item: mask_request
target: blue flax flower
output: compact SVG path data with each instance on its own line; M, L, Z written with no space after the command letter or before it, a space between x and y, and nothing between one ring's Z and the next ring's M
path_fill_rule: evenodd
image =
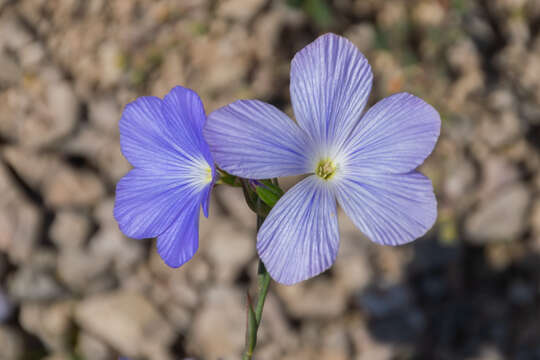
M208 217L209 196L215 177L215 170L209 148L202 135L202 130L206 120L206 116L200 97L191 90L179 86L174 88L162 99L155 97L140 97L125 107L120 122L120 141L123 154L134 167L117 185L114 215L122 232L130 237L139 239L157 237L157 249L163 260L171 267L178 267L190 260L198 248L198 230L200 207Z
M257 250L264 264L274 279L283 284L293 284L317 275L331 266L338 252L339 240L336 202L340 205L358 228L373 241L385 245L397 245L409 242L425 234L432 226L436 218L437 208L431 181L415 170L432 151L440 133L440 117L434 108L419 98L406 93L396 94L382 100L362 115L372 84L372 73L367 60L350 41L333 34L325 34L295 55L291 67L291 97L296 123L274 106L255 100L237 101L210 114L203 133L219 167L237 176L258 179L307 174L305 178L288 191L275 205L258 233Z

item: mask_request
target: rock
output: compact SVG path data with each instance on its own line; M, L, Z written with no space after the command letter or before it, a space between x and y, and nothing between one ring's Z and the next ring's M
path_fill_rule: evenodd
M462 154L458 154L447 161L446 164L444 183L443 187L445 196L454 203L460 204L465 202L470 199L464 199L464 194L470 191L476 180L476 170L473 164Z
M0 325L8 321L13 312L13 307L12 303L8 298L7 294L0 287Z
M110 264L110 260L99 256L85 249L77 248L67 248L61 250L58 257L57 266L57 272L58 278L74 292L90 294L106 290L114 286L114 276L105 276Z
M95 204L102 198L105 193L104 186L98 177L93 173L84 169L74 169L67 167L63 167L57 172L49 175L44 184L44 198L47 205L54 207L76 207L91 206Z
M219 3L217 10L217 14L222 17L229 18L234 20L243 22L251 20L255 15L262 7L265 4L266 0L226 0Z
M454 112L458 112L466 103L469 98L475 94L480 92L484 87L485 79L484 81L483 73L477 68L470 69L452 84L451 93L449 97L448 104L449 109Z
M256 351L256 359L259 360L265 360L282 359L283 353L280 349L276 348L273 344L264 345L266 344L257 344Z
M203 286L210 281L211 277L211 267L208 261L204 260L202 256L198 256L200 257L196 257L187 264L186 269L186 273L192 283L197 286Z
M194 83L201 84L200 93L211 92L219 92L228 89L229 93L233 89L241 85L248 74L250 67L249 65L253 56L251 49L251 44L247 31L240 27L226 32L221 29L215 30L216 36L211 38L207 37L203 37L195 38L191 46L189 51L192 56L192 61L193 71L191 80ZM207 111L212 111L213 107L206 104ZM221 58L219 62L214 61L215 58ZM220 23L216 22L215 27Z
M121 116L121 109L119 105L112 96L102 98L98 98L94 100L91 100L88 106L90 122L97 128L108 134L118 134L118 126Z
M1 287L0 290L0 324L1 324L7 320L11 315L13 310L13 306L11 302L8 298L4 292Z
M513 183L519 179L520 175L516 166L511 163L505 158L501 156L496 156L490 155L482 160L481 167L482 165L482 181L478 193L478 197L486 201L492 198L494 194L500 192L502 188Z
M42 42L34 41L24 47L21 51L20 55L21 61L21 65L25 70L36 71L36 73L39 68L41 64L42 66L46 57L46 53Z
M346 290L337 284L331 279L319 278L310 281L306 281L292 286L276 285L275 289L285 304L289 312L294 316L300 318L315 318L324 319L335 318L344 312L346 308L348 299Z
M167 302L169 303L165 303L165 310L164 312L169 322L174 326L176 330L182 333L187 333L192 325L192 319L193 315L192 311L171 302Z
M536 292L533 286L525 281L521 280L514 280L511 284L508 289L508 298L510 302L514 305L519 306L529 306L533 304L535 299L535 294Z
M368 245L365 238L357 230L356 234L350 233L343 233L340 240L339 253L335 263L332 268L335 276L336 286L343 288L348 296L354 292L365 287L369 282L372 276L372 270L369 264L368 255ZM342 214L342 217L347 215Z
M18 20L13 11L5 11L0 18L0 48L3 48L5 46L13 50L19 50L32 41L32 35L28 29L22 24Z
M47 266L33 265L34 266L21 267L11 276L8 282L8 288L9 292L14 299L18 301L45 301L57 299L63 296L64 291L56 281L51 272L53 264L48 264ZM33 256L34 260L37 256Z
M87 159L101 170L108 176L111 181L115 183L132 168L124 157L121 152L118 138L109 136L108 134L87 126L81 128L77 135L66 142L63 148L69 154L83 157Z
M112 350L102 341L98 339L94 336L84 331L79 334L77 344L77 349L83 358L87 360L108 360L113 357Z
M519 105L520 107L519 112L521 116L525 119L528 125L532 125L536 126L540 125L540 104L536 102L528 101L522 101Z
M125 175L131 170L131 166L121 152L120 143L115 139L108 139L92 159L98 167L108 177L111 182L115 184Z
M2 153L7 162L24 181L28 185L33 189L38 191L47 177L56 172L62 167L62 162L58 157L48 153L37 153L30 149L14 146L8 146L4 148Z
M377 24L386 30L395 26L396 26L406 18L406 13L407 9L405 3L395 2L385 2L381 4L381 8L377 15Z
M524 230L526 216L526 211L529 203L530 197L529 191L525 185L520 183L516 183L500 189L498 192L479 204L478 208L466 219L465 226L465 230L469 240L474 243L482 244L487 242L496 241L508 241L513 240L521 234Z
M480 68L481 62L480 55L472 40L468 39L464 39L460 41L455 43L452 47L448 49L447 54L448 61L450 66L456 71L462 74L475 71Z
M98 48L98 58L100 62L100 85L105 88L110 87L117 83L120 79L124 71L122 64L123 55L119 46L119 45L111 41L106 41Z
M247 231L236 228L228 221L222 219L218 222L216 217L212 226L212 230L206 239L201 239L201 242L205 245L203 249L211 262L215 267L215 276L218 282L232 283L240 275L240 271L246 266L255 253L255 236L251 234Z
M28 75L23 83L24 87L12 87L7 94L6 105L8 112L6 118L0 122L0 129L5 133L7 137L20 144L28 147L39 148L57 143L71 133L78 121L79 109L79 102L70 84L62 79L59 69L52 67L44 67L38 75Z
M117 227L110 227L106 228L102 228L90 239L88 251L94 256L109 262L119 274L124 274L130 270L137 263L142 260L144 254L144 250L142 242L126 238Z
M19 66L15 61L0 50L0 84L7 85L11 85L15 84L20 80L21 74L21 70Z
M285 314L277 296L270 291L265 302L263 317L260 330L264 337L261 340L261 345L269 344L276 350L289 350L298 347L299 341L296 332L291 329L288 319Z
M35 206L19 198L9 199L6 193L2 192L2 197L0 200L0 227L2 230L0 233L0 251L8 254L10 261L16 264L22 264L26 262L31 255L33 251L38 238L38 234L41 221L38 210Z
M532 201L533 204L530 217L531 228L532 228L534 234L540 238L540 199L536 198Z
M256 229L256 215L251 210L246 203L241 188L235 188L227 186L219 186L215 188L213 195L217 199L219 205L222 205L225 209L226 215L232 220L236 221L237 224L247 229ZM218 207L214 206L211 210L216 211Z
M0 355L0 359L5 360L15 359L19 359L23 358L23 350L24 352L22 336L9 327L5 326L0 326L0 349L2 349Z
M381 287L374 287L367 289L360 295L358 299L362 309L372 316L378 318L386 317L397 314L404 309L411 305L412 299L412 294L408 288L400 285L387 288Z
M111 276L105 276L107 271L112 267L117 275L123 276L133 269L134 265L142 260L144 253L144 246L142 242L126 238L120 231L112 213L114 204L113 199L107 199L98 205L94 213L100 229L88 240L88 245L84 247L72 243L62 246L57 265L58 275L67 285L79 292L93 293L99 290L107 289L114 285L115 278ZM59 216L69 213L67 220L74 221L74 212L60 212ZM88 225L88 219L83 217L78 219ZM82 241L86 240L87 231L84 231ZM69 238L67 235L64 241L69 242ZM57 221L66 221L59 217ZM52 229L57 229L54 222Z
M350 359L352 354L349 353L348 348L349 342L347 334L344 328L338 324L326 326L323 330L320 339L322 339L322 346L320 354L317 358L323 360L345 360Z
M47 101L49 111L55 127L50 129L54 131L55 138L67 135L74 127L77 121L79 102L73 90L68 83L62 82L58 82L56 83L52 83L48 86Z
M357 355L356 360L384 360L394 358L394 352L390 346L376 341L369 330L366 326L366 320L357 315L349 320L347 327L354 349Z
M421 2L416 6L414 7L412 16L415 21L419 25L423 27L431 27L440 26L442 22L445 18L445 10L439 3L435 2Z
M394 284L405 281L407 275L405 270L412 255L411 253L412 249L391 247L387 246L378 246L374 243L369 245L375 246L369 257L371 263L373 267L370 274L378 274L378 280L390 284ZM372 282L372 277L369 278Z
M68 249L78 248L83 245L90 231L91 225L88 217L83 215L83 214L71 211L58 211L56 214L50 229L49 235L51 239L59 248Z
M297 350L289 352L284 356L280 358L283 360L308 360L317 359L320 354L321 353L310 347L304 347Z
M492 4L494 9L498 14L503 16L508 15L515 12L515 11L522 10L527 2L527 0L495 0Z
M185 265L186 267L185 271L177 271L171 272L165 279L159 279L165 283L160 288L159 284L153 284L152 293L155 302L159 304L166 304L169 302L180 306L184 308L195 310L197 306L201 301L199 292L197 290L188 280L189 276L189 268L198 261L192 260ZM164 266L166 266L161 259L157 260ZM160 256L156 256L153 258L157 258Z
M509 89L505 88L495 89L495 90L489 94L488 101L490 107L495 111L500 111L511 110L514 105L515 105L516 101L515 96Z
M171 51L168 52L160 69L160 76L152 86L152 93L156 96L163 97L175 86L179 84L184 84L187 82L185 65L184 64L184 60L180 51ZM119 118L117 120L118 123Z
M72 330L72 318L74 306L74 301L62 301L50 305L30 303L23 303L21 309L19 319L21 324L24 329L40 338L46 345L49 350L60 352L63 351L69 351L71 346L69 337Z
M370 61L374 73L374 77L379 79L382 89L379 91L388 92L396 92L401 90L404 80L404 74L403 69L398 62L398 59L390 52L385 50L381 50L375 53L374 60Z
M376 36L376 32L372 24L366 23L360 23L360 24L350 27L348 31L343 35L346 37L358 47L360 51L365 52L372 49Z
M425 328L426 322L423 312L415 306L410 289L400 284L389 287L378 285L368 288L359 295L358 300L359 304L366 313L370 315L369 323L370 329L377 338L387 341L396 342L404 342L415 341Z
M113 228L118 229L118 225L113 215L114 205L114 198L110 197L102 200L96 207L93 214L100 228Z
M245 316L246 314L244 306L245 302L240 293L232 288L220 286L216 286L209 289L203 297L206 301L199 309L196 314L193 323L192 329L188 336L188 352L199 356L206 359L215 359L220 358L229 359L236 359L242 350L244 345L245 325Z
M43 358L43 360L71 360L72 358L72 356L65 353L54 353L56 354L49 355Z
M115 292L106 293L85 299L76 306L75 315L77 323L85 330L106 342L119 352L129 357L146 357L154 359L168 359L167 350L174 338L174 331L167 322L145 297L137 293L120 291Z
M156 303L166 305L170 303L178 305L183 308L194 310L201 302L200 295L197 289L196 285L203 285L208 283L210 279L210 267L200 254L196 254L192 259L182 266L181 270L171 268L167 266L156 251L151 251L150 255L149 268L152 273L149 281L152 285L152 294L153 298Z
M505 358L504 357L499 350L492 345L484 345L478 352L479 354L474 356L468 357L467 356L466 360L502 360Z
M273 59L275 53L275 49L280 39L281 31L287 20L288 10L277 10L264 13L260 16L254 24L255 46L255 51L258 59L262 62L266 62L275 63L268 60Z
M32 204L26 201L25 199L5 167L0 163L0 195L0 228L0 251L7 254L11 262L17 264L26 262L32 253L37 237L41 221L39 215L38 209Z
M513 111L505 111L496 116L490 115L486 115L481 121L478 131L479 137L485 141L491 147L495 148L510 144L518 139L521 134L521 124L517 114Z
M376 0L354 0L352 8L355 15L363 17L370 15L372 15L378 11L380 11L380 10L382 3Z

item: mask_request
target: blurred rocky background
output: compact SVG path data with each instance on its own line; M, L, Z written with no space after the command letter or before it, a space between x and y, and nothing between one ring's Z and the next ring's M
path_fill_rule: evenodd
M333 268L321 276L292 287L273 286L266 305L256 359L314 360L455 359L479 360L540 359L540 0L531 0L167 0L0 0L0 359L107 360L123 355L138 359L238 359L244 342L246 292L255 279L255 220L238 189L217 188L209 220L202 220L200 250L188 264L177 270L168 269L156 255L154 241L134 241L120 234L112 214L115 184L130 168L119 150L118 122L123 106L141 95L162 96L179 83L199 92L209 112L238 98L258 98L291 113L288 89L290 60L293 54L327 30L346 35L368 57L376 77L370 103L396 92L409 91L429 101L440 111L444 122L438 148L421 169L433 179L439 201L439 220L431 233L414 243L400 248L379 247L369 242L341 215L341 251Z

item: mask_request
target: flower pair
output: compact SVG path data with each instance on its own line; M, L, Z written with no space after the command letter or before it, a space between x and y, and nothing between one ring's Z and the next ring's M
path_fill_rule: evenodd
M372 73L367 60L350 41L336 35L325 34L297 53L291 65L291 97L296 123L274 106L255 100L241 100L217 110L206 118L200 98L193 91L180 87L174 88L163 100L151 97L139 98L125 108L120 125L122 151L135 168L118 183L115 216L124 234L136 238L158 237L158 251L167 264L174 267L180 266L192 257L198 246L198 218L200 205L207 217L209 194L216 177L213 159L225 171L242 178L263 179L294 175L307 175L277 202L260 229L257 238L257 252L273 278L282 284L292 284L312 277L329 268L335 260L339 245L337 202L361 231L373 241L386 245L397 245L409 242L421 236L433 225L437 215L436 201L430 180L415 170L433 150L440 131L440 118L435 109L421 99L405 93L396 94L382 100L362 115L372 84Z

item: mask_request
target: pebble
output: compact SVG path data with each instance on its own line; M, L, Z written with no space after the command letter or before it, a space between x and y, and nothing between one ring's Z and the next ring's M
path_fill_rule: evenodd
M530 195L526 186L520 183L501 188L496 194L480 203L477 209L466 219L465 226L465 230L469 240L474 243L482 243L502 241L510 241L514 240L525 230L526 218L526 213L530 199Z
M59 248L66 249L74 249L79 248L84 244L91 229L91 224L87 216L82 213L65 210L57 212L50 228L49 235L51 239Z
M0 357L2 359L8 360L11 359L21 359L23 355L24 351L24 343L21 335L10 327L2 325L0 325L0 350L1 348Z
M75 307L75 318L79 326L90 333L94 334L105 341L117 351L127 356L134 357L166 358L166 350L174 339L174 331L154 306L141 294L130 292L119 291L103 293L92 297L86 298Z
M20 322L25 330L39 337L46 345L49 350L58 352L65 351L69 351L71 345L69 336L71 335L72 327L72 318L74 305L74 301L63 301L54 303L50 305L34 303L26 303L22 306L19 317Z
M266 0L225 0L221 2L220 1L217 11L218 16L220 16L233 19L237 21L248 21L253 18L258 11L265 4Z
M105 195L105 189L103 184L97 176L92 172L88 170L78 169L76 170L66 166L51 174L45 181L43 191L44 199L47 205L57 208L82 207L86 207L94 205Z
M195 316L189 338L190 350L192 354L197 354L203 358L214 359L218 358L231 359L237 358L243 349L245 336L245 300L238 291L232 288L217 285L211 288L208 291L203 297L205 301Z
M293 316L301 318L308 318L329 319L337 317L344 312L348 301L346 289L330 279L319 278L302 282L293 286L276 285L275 289L284 303L287 309Z
M97 338L93 335L87 332L83 331L79 335L77 339L77 348L81 355L87 360L108 360L112 358L113 354L112 350L101 340Z

